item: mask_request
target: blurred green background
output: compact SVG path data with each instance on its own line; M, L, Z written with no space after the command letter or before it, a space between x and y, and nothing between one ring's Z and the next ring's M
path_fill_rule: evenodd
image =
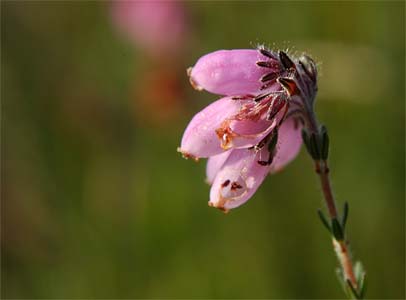
M186 2L184 7L189 19L187 36L176 56L163 50L153 57L119 33L112 20L110 2L1 1L1 93L2 107L1 298L340 298L344 296L335 274L337 264L328 235L317 217L316 209L324 206L311 162L303 149L298 158L279 174L271 176L248 203L226 215L207 206L209 186L205 184L205 162L184 161L176 151L184 129L193 114L218 97L207 93L199 93L190 88L185 70L204 54L218 49L251 48L263 43L276 48L291 49L291 53L305 51L318 60L321 70L317 108L319 119L329 128L331 141L331 173L338 202L350 202L348 232L355 257L361 259L368 273L368 298L405 298L405 292L405 2Z

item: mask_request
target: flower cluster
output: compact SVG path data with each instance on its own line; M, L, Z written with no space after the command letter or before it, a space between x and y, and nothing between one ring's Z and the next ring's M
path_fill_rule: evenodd
M258 49L224 50L214 52L201 57L194 66L188 70L191 84L196 90L204 90L224 96L195 115L185 130L179 150L185 158L208 158L207 169L207 180L211 187L209 205L220 209L226 212L245 203L255 192L268 174L277 172L294 159L300 150L302 142L301 132L306 120L306 114L313 113L313 104L317 88L317 69L312 59L304 55L297 59L292 59L283 51L275 52L262 47Z

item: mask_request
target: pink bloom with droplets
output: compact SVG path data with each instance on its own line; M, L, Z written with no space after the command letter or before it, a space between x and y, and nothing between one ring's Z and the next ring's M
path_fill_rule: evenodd
M284 51L274 52L261 47L257 50L220 50L201 57L193 68L189 68L188 72L192 86L199 90L204 90L225 96L208 106L194 116L185 131L178 151L186 158L208 158L207 169L207 181L211 186L209 205L220 209L226 212L243 204L253 195L268 174L281 170L296 157L300 150L302 142L301 131L304 120L303 115L312 104L317 90L317 71L314 63L307 55L293 61Z
M188 28L186 12L183 5L180 1L173 1L169 0L163 1L141 0L115 0L112 4L112 15L113 21L116 26L129 40L142 47L153 55L162 55L162 51L169 51L173 53L181 49L188 33L187 26Z

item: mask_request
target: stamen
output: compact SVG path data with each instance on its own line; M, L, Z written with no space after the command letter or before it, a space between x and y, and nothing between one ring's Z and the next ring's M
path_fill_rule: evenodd
M277 60L277 57L269 50L262 48L260 48L259 51L261 54L269 58Z
M243 188L243 186L237 182L233 182L231 186L231 191L235 191L235 190Z
M275 149L277 144L278 138L278 128L275 128L266 138L267 141L269 141L268 144L268 149L269 155L268 160L265 161L263 160L256 161L259 162L257 163L263 166L271 165L273 161L273 159L275 155Z
M268 136L267 136L263 139L257 144L256 145L249 148L250 150L253 149L254 149L255 152L259 152L265 145L268 139Z
M276 79L278 76L278 74L274 72L273 72L266 74L261 77L260 80L262 82L272 81Z
M237 200L246 193L248 188L247 187L246 183L243 177L239 176L233 180L234 179L226 179L227 185L223 186L222 184L219 193L219 200L217 203L216 207L224 207L227 202L229 201L233 201Z
M278 83L280 83L284 89L285 89L289 96L300 94L300 92L295 81L293 79L284 77L281 77L277 78Z
M246 94L248 95L234 96L230 99L235 100L251 100L257 98L253 95L252 95Z
M228 179L222 183L221 186L223 188L228 186L230 182L230 180Z
M269 108L269 110L267 118L269 120L273 120L276 116L287 103L287 100L283 97L276 97L272 102Z
M270 93L264 93L266 94L261 94L255 97L254 100L256 102L258 102L270 96L272 94Z
M295 65L294 63L284 51L279 51L279 60L281 61L282 65L285 69L296 69Z
M275 66L273 62L269 61L260 61L256 62L257 66L267 68L275 68Z
M269 165L268 161L258 161L256 162L262 166L266 166Z

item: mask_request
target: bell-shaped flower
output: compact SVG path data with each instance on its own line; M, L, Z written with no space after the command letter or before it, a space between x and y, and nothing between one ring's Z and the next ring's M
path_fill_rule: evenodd
M277 60L273 60L268 58L256 50L246 49L238 50L221 50L210 53L202 57L197 61L196 65L188 70L191 84L198 90L206 90L212 93L222 95L236 95L248 93L254 93L258 91L263 84L259 79L268 73L270 69L276 72L279 68L279 64ZM270 68L264 68L257 65L260 61L268 62Z
M208 158L207 169L207 181L211 186L209 205L225 211L239 206L246 202L255 192L269 173L274 173L280 170L296 157L300 150L302 142L301 133L304 120L303 115L312 102L317 89L317 70L314 63L309 57L305 56L298 60L293 60L284 52L277 53L261 48L257 50L221 50L206 55L199 59L195 66L187 70L192 84L195 88L226 96L211 104L195 115L185 130L179 150L185 158Z
M301 126L293 119L287 119L280 127L278 133L278 137L271 164L260 163L268 160L270 155L269 150L265 147L261 149L240 149L230 150L211 157L208 160L206 171L207 181L211 186L210 198L209 205L220 209L224 211L234 208L243 204L253 195L265 178L268 173L273 173L279 171L291 161L295 158L299 151L302 143L301 136Z

